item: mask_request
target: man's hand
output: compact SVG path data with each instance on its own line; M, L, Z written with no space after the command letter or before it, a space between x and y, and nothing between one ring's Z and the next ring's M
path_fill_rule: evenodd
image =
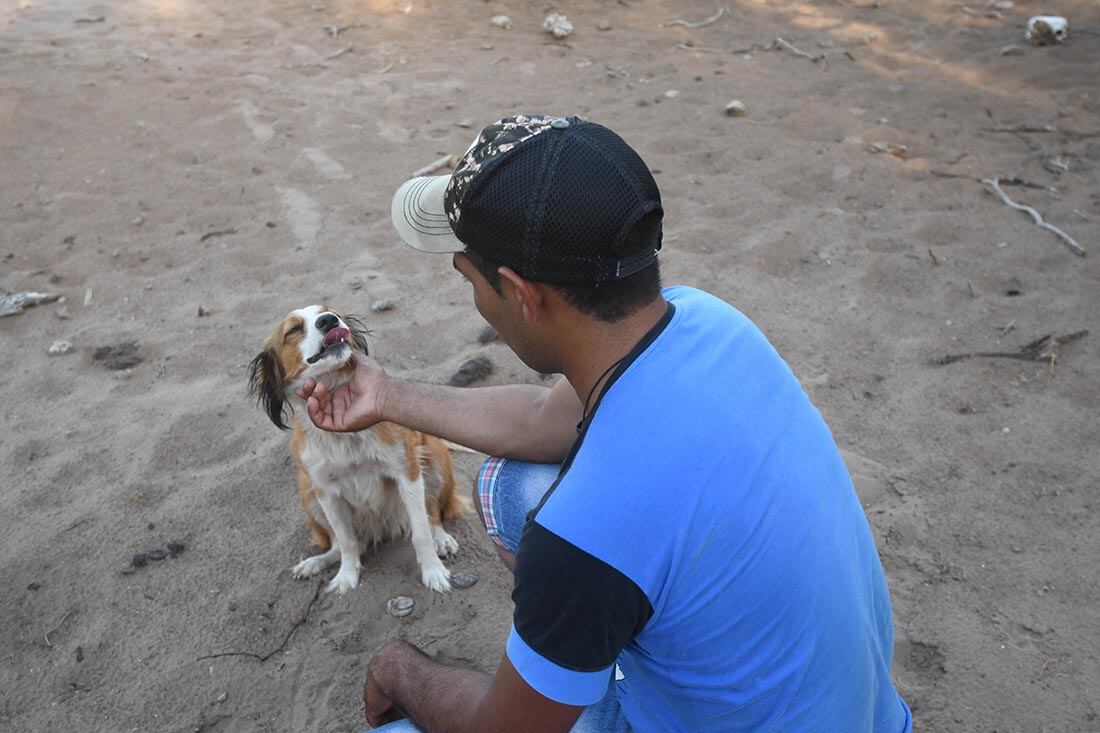
M351 381L330 391L322 384L309 378L297 394L307 401L307 410L310 418L317 427L333 432L349 432L365 429L382 420L381 393L388 377L378 364L368 356L353 351L354 372Z

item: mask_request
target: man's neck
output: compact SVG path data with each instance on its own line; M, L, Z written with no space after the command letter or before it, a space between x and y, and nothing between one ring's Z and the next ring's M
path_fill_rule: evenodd
M661 319L667 311L668 304L662 296L619 321L609 323L587 318L584 326L574 329L569 343L564 350L563 371L576 393L587 414L598 400L610 378L613 371L612 366L626 357L641 340Z

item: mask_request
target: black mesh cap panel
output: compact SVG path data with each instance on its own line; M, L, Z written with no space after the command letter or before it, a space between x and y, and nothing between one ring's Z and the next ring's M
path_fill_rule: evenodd
M622 251L623 237L642 216L661 209L660 194L647 166L632 148L608 128L573 117L498 154L479 159L479 169L455 204L461 207L461 219L451 222L456 235L470 248L490 260L509 267L527 279L556 284L601 284L629 274L653 261L656 252L638 253Z

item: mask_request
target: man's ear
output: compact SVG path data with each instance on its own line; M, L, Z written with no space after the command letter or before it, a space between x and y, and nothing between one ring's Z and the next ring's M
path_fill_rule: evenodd
M502 280L502 294L507 298L514 298L517 302L524 317L528 323L533 323L545 315L546 297L543 284L527 280L521 277L510 268L502 266L497 270ZM510 288L504 285L505 280L510 284ZM511 290L510 294L505 291Z

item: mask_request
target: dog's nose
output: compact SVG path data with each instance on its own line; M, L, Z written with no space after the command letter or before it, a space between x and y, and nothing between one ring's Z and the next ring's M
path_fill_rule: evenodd
M318 317L314 325L323 333L326 333L339 325L339 320L337 316L329 312Z

